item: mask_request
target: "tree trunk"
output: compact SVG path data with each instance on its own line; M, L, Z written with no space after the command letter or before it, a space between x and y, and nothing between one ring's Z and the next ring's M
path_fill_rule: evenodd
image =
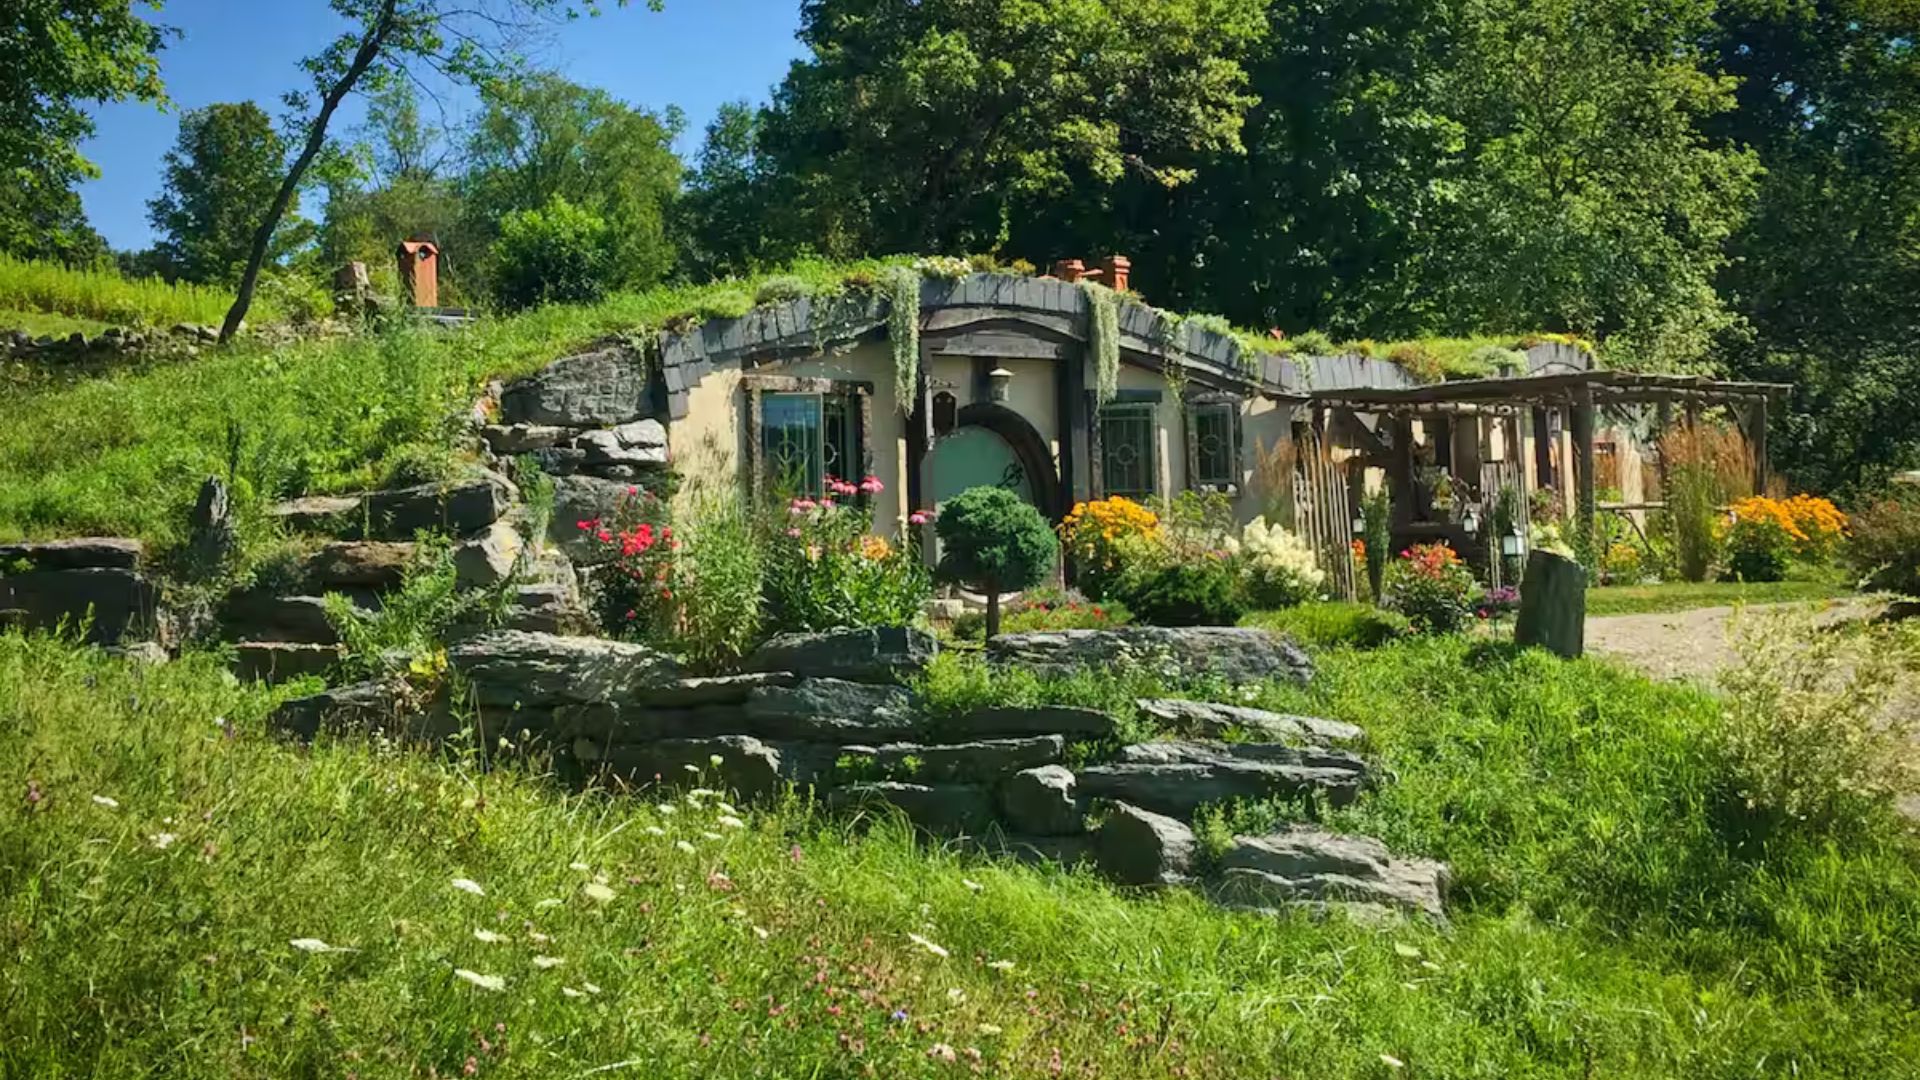
M1521 647L1540 646L1565 658L1578 658L1584 652L1584 632L1586 573L1578 562L1554 553L1536 550L1529 554L1523 583L1515 636L1516 643Z
M989 640L999 634L1001 619L1001 594L997 588L991 588L987 593L986 636Z
M219 336L220 343L227 343L237 332L247 313L274 233L292 201L303 175L324 145L327 127L337 107L379 56L387 37L393 30L396 0L385 0L378 18L363 39L344 75L324 96L322 105L309 130L303 149L284 179L266 216L256 231L245 270L237 291L236 299L224 319Z

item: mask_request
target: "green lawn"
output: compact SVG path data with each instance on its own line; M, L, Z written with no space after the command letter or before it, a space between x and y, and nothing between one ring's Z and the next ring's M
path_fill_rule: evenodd
M1741 582L1665 583L1653 585L1596 587L1588 589L1586 602L1588 616L1646 614L1672 612L1738 604L1765 604L1824 600L1856 595L1851 589L1832 581L1812 580L1789 580L1780 582L1748 583Z
M1594 663L1567 663L1449 640L1326 653L1314 688L1262 690L1259 701L1363 722L1395 780L1335 821L1380 835L1399 850L1449 858L1457 871L1452 930L1225 914L1186 892L1128 897L1092 879L918 847L894 825L859 831L792 806L744 810L735 829L714 796L570 794L513 749L425 754L351 740L299 749L264 734L271 695L231 684L209 656L148 670L20 635L0 635L0 1076L358 1076L945 1077L979 1075L1052 1077L1793 1077L1909 1075L1920 1054L1920 851L1911 835L1875 811L1838 836L1775 835L1759 848L1730 829L1724 780L1703 750L1714 702ZM935 693L981 680L947 669Z

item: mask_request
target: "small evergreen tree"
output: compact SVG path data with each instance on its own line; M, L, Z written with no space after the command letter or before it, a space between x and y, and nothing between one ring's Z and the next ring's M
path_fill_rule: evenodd
M1000 631L1000 595L1041 584L1056 563L1057 545L1053 532L1037 509L1007 489L983 486L970 489L948 501L941 509L935 528L943 550L938 573L943 579L964 583L987 594L986 634L990 638Z

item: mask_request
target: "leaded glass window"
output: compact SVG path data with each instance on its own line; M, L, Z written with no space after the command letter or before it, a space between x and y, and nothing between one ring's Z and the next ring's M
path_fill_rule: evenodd
M816 496L822 493L826 476L859 483L866 467L859 452L859 408L848 394L765 392L760 395L760 468L778 493Z
M1236 486L1239 482L1237 456L1237 407L1228 403L1192 405L1187 419L1191 427L1191 474L1188 479L1189 487L1206 490L1225 490Z
M1153 405L1111 405L1100 412L1099 433L1103 492L1109 496L1117 495L1138 499L1152 496L1156 492L1157 461Z

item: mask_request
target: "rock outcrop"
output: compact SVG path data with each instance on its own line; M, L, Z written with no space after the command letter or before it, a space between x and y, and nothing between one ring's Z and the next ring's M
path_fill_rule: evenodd
M1183 676L1211 675L1236 684L1279 678L1305 684L1314 672L1310 657L1288 640L1256 628L1201 627L1177 628L1140 626L1101 630L1068 630L999 635L986 644L989 661L1050 673L1105 669L1120 665L1142 665L1168 669Z
M15 625L32 630L85 629L84 639L93 644L116 646L150 638L157 623L158 590L140 569L144 551L139 542L109 538L87 538L46 542L0 545L0 627Z

